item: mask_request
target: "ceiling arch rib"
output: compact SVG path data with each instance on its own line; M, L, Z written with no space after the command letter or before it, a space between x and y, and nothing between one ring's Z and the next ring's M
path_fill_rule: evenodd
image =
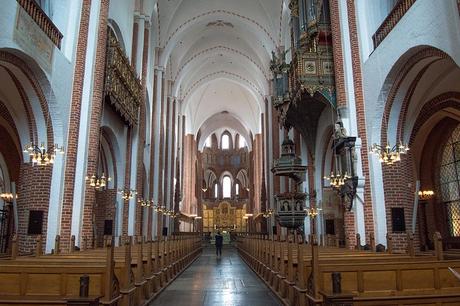
M260 43L265 50L266 51L260 54L265 54L264 59L270 58L270 52L275 49L276 45L274 38L261 35L266 30L257 27L254 23L250 21L251 19L238 14L235 14L221 10L214 10L209 12L203 13L198 16L193 17L186 21L172 32L166 43L162 54L160 58L160 65L165 67L171 54L179 44L180 41L187 37L198 37L209 24L214 22L223 20L236 26L241 37L246 40L255 42L260 40Z
M254 101L254 96L249 90L236 81L224 78L218 78L216 79L211 79L197 88L183 103L183 112L189 120L189 132L195 134L203 123L210 117L218 113L230 113L242 123L249 130L254 134L260 133L260 110L256 101Z
M254 90L258 96L263 96L269 94L268 82L260 72L256 70L252 63L237 56L228 56L225 54L218 54L211 56L204 56L196 59L192 62L184 69L179 77L174 83L172 92L174 96L182 97L186 97L188 93L192 90L194 86L202 80L211 76L219 77L225 71L227 75L244 82Z
M187 101L187 99L194 91L198 87L209 81L212 81L217 78L223 78L235 81L242 86L250 91L253 95L256 101L261 100L264 96L261 90L253 83L249 80L243 76L235 73L223 70L212 72L202 77L194 82L184 93L184 100Z
M264 77L267 81L269 79L269 75L265 68L263 67L251 57L237 49L229 47L222 45L219 45L211 47L202 50L194 54L189 58L185 61L182 64L179 68L174 79L174 83L182 76L187 73L187 66L195 60L203 56L207 56L211 54L221 53L225 53L235 55L253 65L255 69L259 71Z

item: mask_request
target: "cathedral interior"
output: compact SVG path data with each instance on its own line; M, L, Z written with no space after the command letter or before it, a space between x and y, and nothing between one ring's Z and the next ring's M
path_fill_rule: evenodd
M0 14L0 305L100 305L119 306L162 305L309 305L460 305L460 0L4 0Z

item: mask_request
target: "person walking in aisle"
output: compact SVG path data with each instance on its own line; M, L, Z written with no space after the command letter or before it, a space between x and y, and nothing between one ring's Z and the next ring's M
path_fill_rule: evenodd
M223 241L223 237L220 233L220 231L219 230L215 236L216 255L217 256L221 256L222 252Z

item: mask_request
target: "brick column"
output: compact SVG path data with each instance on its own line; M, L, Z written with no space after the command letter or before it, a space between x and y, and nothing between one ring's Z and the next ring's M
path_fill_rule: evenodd
M368 148L365 115L365 106L364 101L361 62L357 29L356 19L355 4L355 0L347 0L348 19L350 38L353 75L355 90L355 98L357 122L358 136L361 140L362 145L361 147L362 171L365 179L364 190L364 218L366 234L365 242L369 243L368 239L370 233L374 234L374 219L371 192L368 150Z
M270 180L271 174L270 169L271 171L270 156L271 151L270 142L270 126L272 122L271 122L269 114L269 103L266 98L265 101L265 116L266 120L265 129L265 155L264 153L265 161L266 188L267 204L267 209L272 208L270 204L271 204L273 200L271 197L271 183L270 185L271 179ZM269 234L271 230L272 229L269 229Z
M124 186L121 186L121 189L129 190L131 185L130 183L131 179L131 159L132 155L133 137L133 128L128 126L126 144L125 168L125 173ZM122 219L122 235L128 235L129 210L130 202L129 200L123 200L123 209L121 217Z
M101 0L98 31L98 42L96 52L93 82L93 90L91 102L91 112L89 138L88 145L87 164L86 173L96 173L97 167L97 159L99 151L100 135L100 123L102 115L103 92L105 63L106 59L107 24L109 4L109 0ZM95 192L94 188L87 188L85 192L83 211L83 219L81 231L81 237L86 236L90 245L92 245L93 237L93 208L95 201Z
M278 115L276 110L272 105L272 128L273 130L272 135L272 139L273 159L275 160L279 158L280 156L280 151L279 130L280 132L279 125L279 120ZM274 194L279 194L280 192L280 177L273 177L273 180Z
M174 202L175 183L174 185L175 172L176 162L175 164L176 156L176 121L176 101L175 99L171 102L173 103L172 108L172 116L171 131L172 135L171 140L171 149L170 162L169 160L170 166L169 176L170 180L170 195L171 210L174 210L174 206L175 200Z
M84 77L85 73L86 55L88 40L88 32L91 4L91 0L84 0L82 3L80 25L75 60L75 65L70 113L68 131L66 153L63 200L62 204L61 225L60 233L61 239L61 249L66 252L69 248L70 243L74 193L76 164L77 160L77 151L79 132L81 109L83 86Z
M185 165L184 166L185 159L184 161L185 143L185 119L186 119L185 115L182 115L181 118L181 164L181 173L180 178L181 184L180 182L182 198L183 197L184 197L184 171Z
M139 115L139 133L137 167L137 188L138 194L144 197L145 183L143 180L143 171L144 149L146 129L146 124L145 120L146 116L146 98L147 96L146 81L149 47L149 35L150 23L146 21L144 23L143 40L143 44L141 77L142 91L143 92ZM135 235L141 235L142 229L143 212L141 208L137 206L136 213ZM147 213L150 213L150 209L146 208L143 210ZM146 236L150 239L150 234ZM146 201L148 198L148 194L147 196Z
M28 254L33 253L36 243L36 236L28 234L29 215L32 210L42 211L43 213L42 236L43 242L46 240L49 204L51 182L52 166L40 167L42 166L34 166L30 163L22 163L20 169L19 182L17 192L19 196L17 200L18 216L18 232L19 250L20 254ZM45 243L43 244L43 252L45 247Z
M331 23L332 41L333 51L334 69L335 83L336 93L337 107L339 108L346 107L346 102L345 84L343 62L343 58L342 41L340 25L339 10L338 0L330 0L330 15Z
M132 39L131 58L131 66L136 67L137 57L138 42L139 28L139 15L137 14L134 15L133 30Z
M158 178L157 176L158 184L158 201L159 205L165 206L163 189L164 179L164 140L164 136L165 130L164 126L165 106L165 78L160 79L162 84L161 89L160 101L159 102L161 106L160 116L159 120L160 122L159 133L159 151L158 156L159 160L158 167ZM159 235L161 235L164 222L164 217L161 213L158 216L157 228Z
M172 208L171 204L169 200L169 196L168 187L170 183L170 179L169 170L170 162L169 149L171 144L170 139L170 134L171 128L170 124L171 122L170 118L171 112L171 98L169 95L166 99L166 106L165 129L163 130L164 136L164 155L163 188L163 201L168 210ZM168 86L169 91L170 86Z

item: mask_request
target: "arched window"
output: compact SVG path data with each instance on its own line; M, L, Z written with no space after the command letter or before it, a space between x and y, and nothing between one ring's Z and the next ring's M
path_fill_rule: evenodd
M244 136L243 138L240 134L239 141L239 147L240 149L246 147L246 142L244 138Z
M210 135L206 140L205 143L205 147L206 147L210 148L212 143L212 140Z
M236 183L235 188L235 195L237 195L238 197L239 193L239 185L240 184Z
M221 148L224 149L229 149L230 147L230 139L228 134L224 134L223 136L222 134L221 143Z
M223 198L230 198L231 196L231 178L228 176L224 176L222 184L223 186Z
M442 149L442 157L439 166L439 183L438 190L440 191L441 199L446 209L446 213L448 224L449 232L452 237L460 237L460 125L455 129Z
M218 185L219 184L215 183L214 188L214 197L217 198L218 198Z

